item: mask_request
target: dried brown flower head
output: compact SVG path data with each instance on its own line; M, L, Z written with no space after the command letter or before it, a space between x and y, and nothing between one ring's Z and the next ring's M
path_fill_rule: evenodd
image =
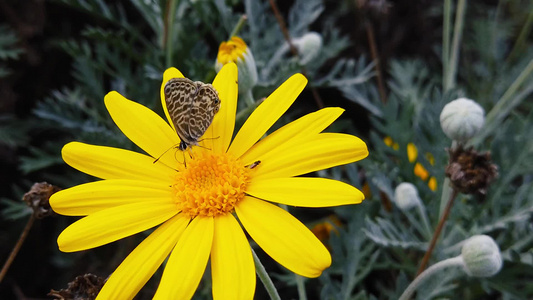
M51 290L48 296L57 297L54 299L63 300L91 300L95 299L103 286L105 282L105 278L104 278L88 273L77 277L73 281L69 283L67 289L62 289L59 291Z
M49 204L49 199L51 195L60 190L61 189L45 182L40 182L33 185L29 192L25 193L23 197L23 201L30 207L33 209L35 217L39 219L49 216L54 214Z
M479 153L471 148L464 150L462 146L455 149L449 149L449 163L446 167L445 172L446 176L449 177L455 189L465 194L478 194L485 195L489 185L498 175L498 169L496 165L492 163L490 154L489 152Z

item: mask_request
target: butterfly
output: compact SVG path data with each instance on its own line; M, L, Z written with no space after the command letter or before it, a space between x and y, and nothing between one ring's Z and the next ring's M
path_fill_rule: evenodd
M204 134L211 124L216 113L219 111L221 102L217 92L213 86L199 81L195 81L185 78L172 78L165 84L164 91L165 100L169 115L174 125L176 131L181 141L177 148L183 151L193 146L198 146L199 140Z

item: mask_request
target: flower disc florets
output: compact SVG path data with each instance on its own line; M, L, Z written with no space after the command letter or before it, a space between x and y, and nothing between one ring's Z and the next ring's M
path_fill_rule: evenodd
M232 212L236 203L244 198L246 185L249 181L249 174L250 169L243 166L241 162L226 154L215 154L210 152L194 153L194 159L187 162L187 168L176 175L175 182L173 186L175 194L175 199L178 206L182 213L186 214L193 218L197 216L215 216Z

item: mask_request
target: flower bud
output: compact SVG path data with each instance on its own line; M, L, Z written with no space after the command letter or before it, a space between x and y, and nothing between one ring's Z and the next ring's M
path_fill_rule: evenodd
M299 38L293 39L293 44L298 50L300 57L300 62L304 65L313 60L319 53L321 49L322 45L322 36L315 32L309 32Z
M473 137L481 128L484 123L484 111L482 107L474 101L466 98L459 98L445 105L441 113L440 118L441 127L446 135L451 139L462 143Z
M403 182L398 185L395 190L394 199L397 206L402 210L408 210L420 204L421 202L416 187L412 184L407 182Z
M239 93L249 92L256 84L258 79L257 69L253 55L250 49L242 39L234 35L229 41L225 41L220 44L215 68L218 73L223 65L232 62L237 63L238 71Z
M466 273L471 276L480 277L489 277L498 273L502 266L502 257L498 246L492 238L486 235L476 235L467 240L463 246L461 255L462 255L464 262L464 268Z

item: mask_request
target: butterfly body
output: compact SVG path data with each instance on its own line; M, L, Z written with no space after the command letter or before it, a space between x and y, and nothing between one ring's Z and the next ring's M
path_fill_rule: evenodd
M198 142L209 127L212 122L215 115L220 110L220 100L217 92L211 84L207 84L198 81L194 82L186 78L172 78L165 85L164 90L165 100L169 114L178 135L181 140L178 149L184 151L192 146L198 146Z

